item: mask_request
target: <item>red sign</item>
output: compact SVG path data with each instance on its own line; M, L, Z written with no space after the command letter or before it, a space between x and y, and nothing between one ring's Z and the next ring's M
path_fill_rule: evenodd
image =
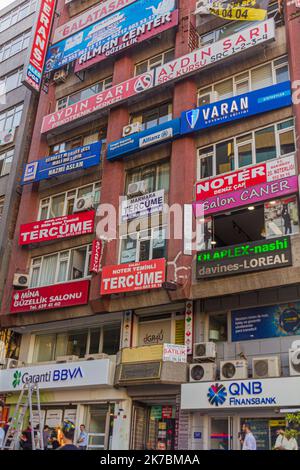
M97 273L100 271L102 258L103 254L104 244L103 240L94 240L92 244L92 248L91 255L89 270L90 272Z
M165 280L165 270L166 262L164 258L159 259L155 259L147 261L126 264L109 266L105 266L102 271L101 286L101 295L143 290L149 289L160 288Z
M171 406L163 406L162 409L162 418L165 419L171 419L173 416L173 407Z
M222 175L199 182L196 185L196 200L198 201L205 200L211 197L225 194L261 184L274 181L296 175L295 159L293 155L272 160L256 165Z
M33 40L29 63L24 83L28 85L36 91L40 92L40 89L47 50L55 11L56 0L41 0L41 4Z
M93 233L94 229L94 225L95 211L88 211L72 215L49 219L30 223L21 225L20 230L19 245L26 245L32 243L36 243L82 235Z
M67 283L21 290L13 290L11 309L11 313L33 312L54 309L69 307L71 306L87 304L88 302L89 280L84 280L80 281L75 281Z
M132 46L140 43L145 40L149 39L177 25L178 23L178 10L174 10L156 18L155 21L151 21L148 27L145 27L145 31L139 32L142 28L138 26L117 39L119 44L114 45L113 41L110 48L105 45L105 52L100 51L100 47L96 45L90 48L88 52L84 53L76 62L75 68L75 72L77 72L87 68L107 58Z
M44 133L61 126L108 107L118 104L128 98L153 87L154 71L150 71L135 77L94 95L87 99L78 102L66 108L62 109L44 117L42 124L41 132Z

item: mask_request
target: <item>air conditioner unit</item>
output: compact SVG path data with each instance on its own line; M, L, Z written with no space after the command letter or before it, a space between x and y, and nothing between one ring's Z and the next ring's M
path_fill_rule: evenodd
M74 204L73 213L78 212L86 210L93 208L94 203L94 199L93 195L86 195L88 196L83 196L75 200Z
M259 378L278 377L281 375L281 371L280 358L277 356L271 356L267 357L252 357L252 374L253 378Z
M141 180L141 181L134 182L129 184L128 187L127 195L130 196L135 196L147 193L147 185L145 180Z
M6 368L9 369L14 369L19 367L19 361L15 359L7 358L6 361Z
M77 361L79 360L79 356L73 355L68 355L64 356L58 356L56 359L56 363L63 363L68 362Z
M86 354L84 358L86 359L84 360L94 360L105 359L109 357L108 354L102 353L98 353L94 354Z
M65 82L68 76L68 72L64 69L60 69L62 70L59 70L54 73L53 80L56 84L63 83Z
M127 125L123 127L123 137L125 137L132 134L137 133L142 131L142 124L139 122L134 122L134 123Z
M299 376L300 374L300 347L299 347L295 349L289 349L289 364L290 376Z
M233 380L244 379L248 378L248 362L245 360L234 360L230 361L221 361L220 364L220 379L223 380Z
M209 12L207 5L207 2L203 0L198 0L196 3L196 7L194 13L195 15L200 14L208 14Z
M15 273L14 275L13 282L13 286L16 287L24 287L24 288L28 287L29 283L29 275L24 273Z
M212 359L216 358L216 347L215 343L211 342L203 342L201 343L195 343L193 346L193 359L196 360L203 360Z
M208 363L200 363L190 364L189 375L189 381L191 382L208 381L212 381L216 380L216 364L212 362Z

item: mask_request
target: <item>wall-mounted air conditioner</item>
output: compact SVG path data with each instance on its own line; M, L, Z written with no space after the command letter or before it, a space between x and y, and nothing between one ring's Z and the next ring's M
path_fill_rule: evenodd
M16 287L22 287L27 288L29 284L29 275L24 273L15 273L14 275L13 282L13 286Z
M216 358L216 346L214 342L204 342L200 343L195 343L193 346L193 359L196 360L203 360L212 359Z
M79 356L73 355L68 355L64 356L58 356L56 359L56 363L63 363L68 362L77 361L79 360Z
M88 195L86 196L82 196L75 200L74 205L73 211L74 213L87 210L92 209L94 204L94 199L93 195Z
M214 381L216 378L216 364L212 362L208 362L210 363L200 363L190 364L189 373L189 381L191 382L208 381Z
M7 358L6 361L6 368L9 369L14 369L19 367L19 361L15 359Z
M227 361L221 361L220 364L220 379L223 380L233 380L244 379L248 378L248 364L246 360L231 360Z
M64 69L60 69L62 70L59 70L54 73L53 80L56 84L63 83L65 82L68 76L68 72Z
M277 356L271 356L267 357L252 357L252 374L253 378L259 378L278 377L281 375L281 371L280 358Z
M96 353L94 354L86 354L84 358L86 360L94 360L105 359L109 357L108 354L102 353Z
M139 122L135 122L131 124L129 124L123 127L123 134L122 132L123 137L125 137L132 134L137 133L142 131L142 124Z
M300 341L294 341L291 346L289 350L289 363L290 375L292 376L296 376L300 375Z
M147 188L147 184L145 180L141 180L141 181L134 182L129 184L128 187L127 196L135 196L147 193L148 189Z

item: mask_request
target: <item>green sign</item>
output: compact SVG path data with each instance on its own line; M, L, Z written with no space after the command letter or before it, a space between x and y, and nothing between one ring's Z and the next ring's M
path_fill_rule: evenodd
M151 407L151 411L150 418L153 419L161 419L162 417L162 406L158 406L156 405Z

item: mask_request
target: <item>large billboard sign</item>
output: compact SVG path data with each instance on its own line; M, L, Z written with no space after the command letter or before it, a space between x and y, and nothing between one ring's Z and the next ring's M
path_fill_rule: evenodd
M48 286L32 288L21 290L14 290L12 295L11 310L10 308L11 313L35 312L39 311L62 308L79 305L88 304L89 280L80 280L61 284L57 284Z
M130 199L125 199L121 204L121 218L122 222L127 222L127 221L137 217L144 217L149 216L156 213L162 212L164 204L164 190L160 190L149 193L139 196L134 197Z
M222 100L187 111L183 112L181 116L181 134L197 131L221 124L226 123L284 107L292 105L292 101L291 84L289 80L281 83L233 97L228 99Z
M28 66L24 80L24 84L38 92L40 91L47 50L51 33L51 30L55 12L56 0L40 0L40 9L34 34Z
M136 44L178 24L178 10L175 9L175 0L139 0L138 6L134 3L128 5L121 10L115 12L67 38L55 44L49 49L46 60L45 71L50 72L63 66L75 60L79 60L80 68L88 66L118 52L123 50L128 47Z
M24 170L21 184L34 183L48 178L55 177L78 170L86 169L99 164L101 155L102 141L100 141L57 154L51 155L43 159L32 162L26 164Z
M93 233L94 229L94 225L95 211L92 210L70 215L23 224L22 224L20 228L19 245L27 245L33 243L39 243L44 242Z
M244 29L226 38L205 46L188 54L187 54L156 68L155 72L155 85L163 84L176 79L180 79L185 76L191 74L223 60L260 44L264 44L268 41L275 39L275 24L273 18Z
M103 109L118 104L130 97L152 88L154 77L153 71L150 71L135 77L119 84L79 102L44 117L43 119L41 132L44 133L51 131L51 130L69 123L85 117Z

